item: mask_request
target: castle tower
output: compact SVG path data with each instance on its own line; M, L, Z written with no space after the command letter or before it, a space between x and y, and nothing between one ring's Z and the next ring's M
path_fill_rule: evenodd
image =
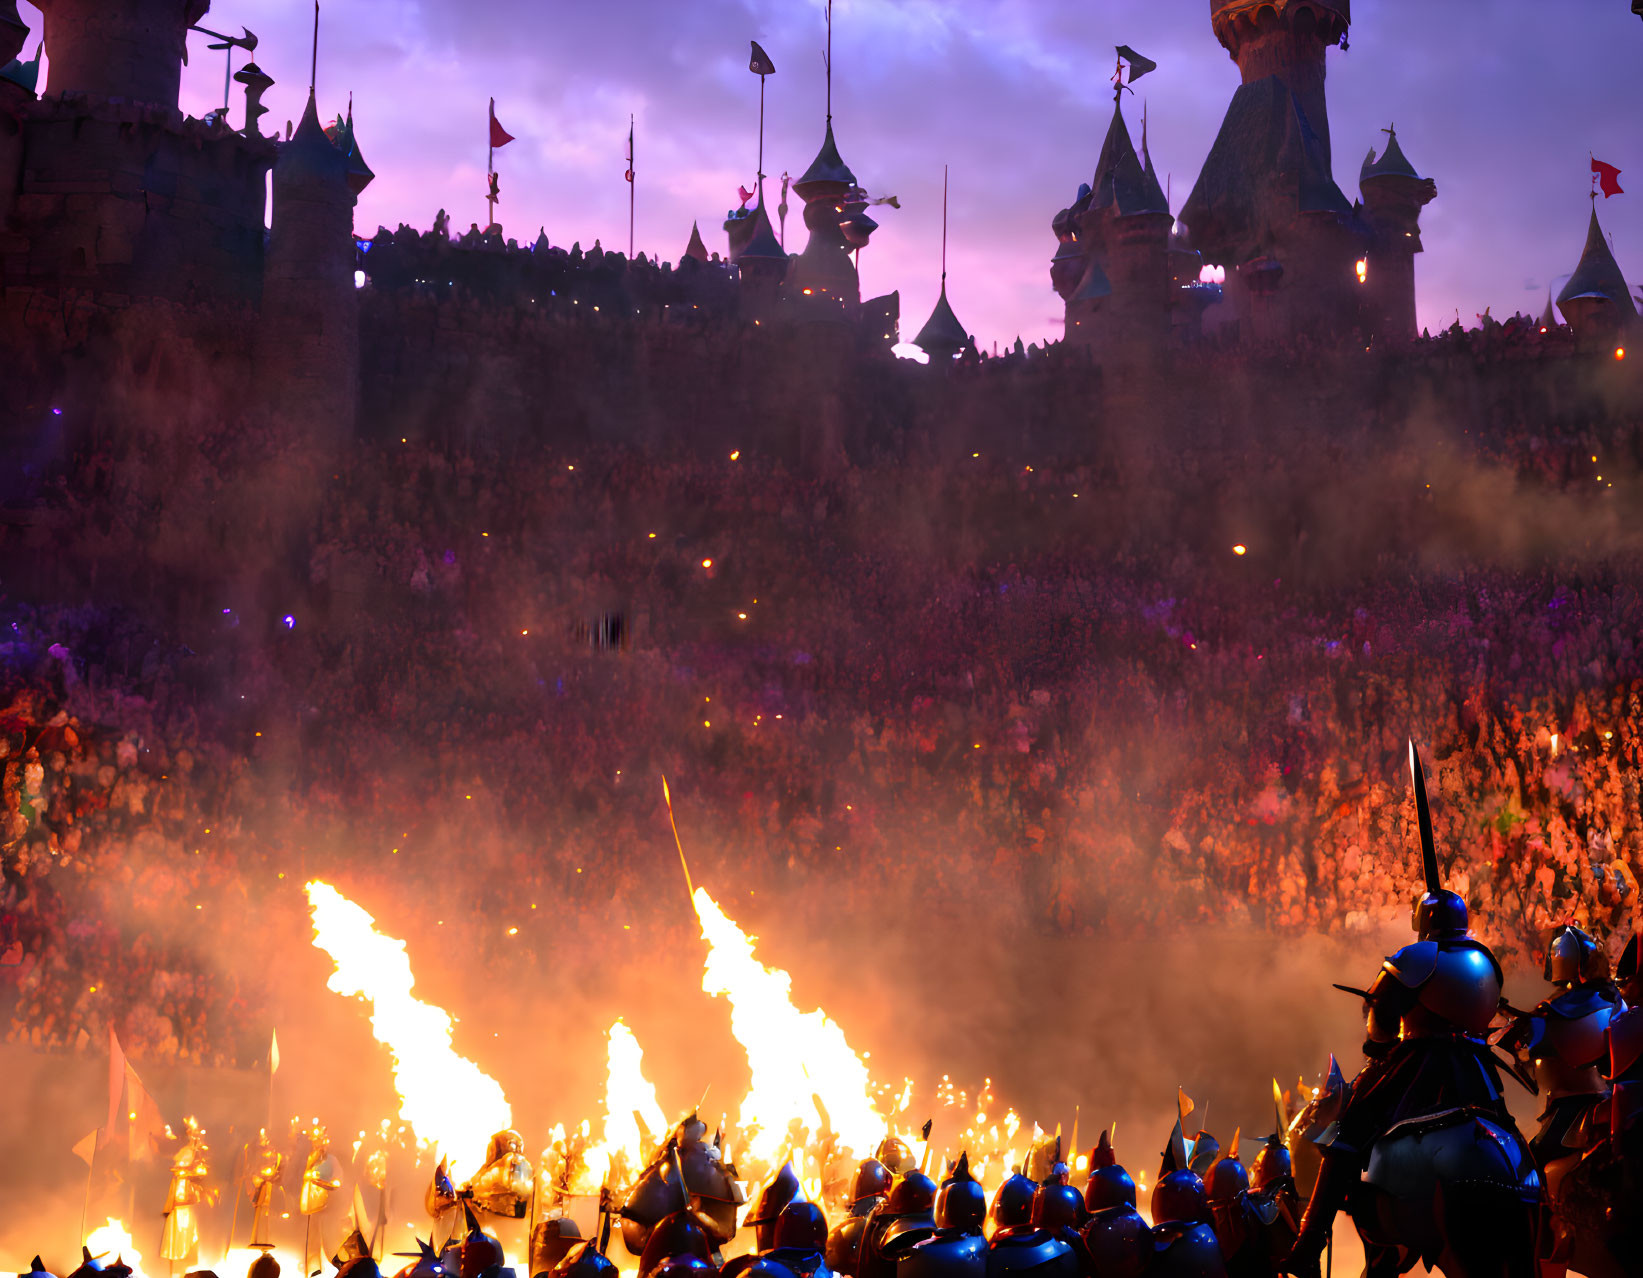
M48 90L54 94L81 92L95 96L177 108L187 29L201 19L210 8L210 0L36 0L44 15L44 37L49 66Z
M1401 342L1413 339L1417 334L1414 255L1422 251L1419 222L1422 208L1436 198L1437 189L1434 181L1419 176L1399 146L1395 129L1389 128L1386 150L1378 157L1371 149L1360 172L1363 214L1372 234L1363 278L1365 329L1371 335Z
M793 184L793 191L805 202L804 221L810 233L805 249L793 264L790 281L794 294L817 310L821 301L831 302L843 313L860 304L859 276L851 259L851 247L842 226L860 191L855 176L840 156L829 121L821 150L807 171Z
M764 321L775 314L783 285L791 265L791 260L776 237L761 197L752 218L753 228L735 261L740 275L740 314L744 320Z
M272 216L257 344L257 378L277 409L333 439L344 437L354 425L358 358L358 298L354 283L355 251L352 233L354 202L348 156L328 139L318 117L312 90L302 120L290 141L281 146L272 173Z
M1066 301L1065 329L1069 342L1111 354L1129 354L1162 347L1169 335L1171 319L1169 240L1173 219L1149 156L1137 152L1117 101L1091 185L1080 187L1080 198L1051 222L1061 246L1052 264L1052 281Z
M1330 163L1331 149L1325 86L1327 48L1344 43L1350 26L1350 0L1211 0L1212 25L1217 38L1238 66L1245 86L1272 75L1292 91L1321 146L1326 167Z
M1622 331L1637 322L1637 312L1627 284L1596 217L1594 199L1585 247L1577 267L1557 299L1557 305L1578 338L1601 337Z

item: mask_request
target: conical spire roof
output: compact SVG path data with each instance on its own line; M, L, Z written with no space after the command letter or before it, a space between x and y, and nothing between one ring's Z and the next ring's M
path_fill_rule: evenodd
M708 251L700 234L698 223L693 221L692 231L683 256L693 258L700 262L707 263L710 259Z
M750 260L761 261L786 261L788 255L776 237L761 196L754 213L755 225L751 238L738 257L738 262Z
M1539 321L1539 326L1544 329L1550 329L1557 326L1557 321L1553 306L1553 302L1550 290L1548 290L1546 304Z
M281 145L274 169L275 184L308 182L333 183L342 191L348 190L348 159L329 139L319 120L315 95L311 89L304 113L291 139Z
M1114 207L1120 216L1169 212L1168 205L1150 162L1144 167L1137 153L1122 114L1121 103L1115 103L1114 113L1103 145L1092 185L1092 207L1099 209Z
M965 348L970 343L969 335L952 310L943 283L936 305L929 319L914 339L914 343L933 358L950 357Z
M344 152L347 156L349 164L348 172L350 188L357 197L374 180L375 174L363 158L356 134L352 113L351 101L345 128L347 142Z
M855 176L840 156L831 124L829 120L821 149L809 168L793 185L793 189L804 199L809 200L806 187L819 187L825 184L849 188L858 185Z
M1587 241L1580 262L1557 299L1559 307L1577 298L1592 297L1606 298L1625 314L1635 315L1636 311L1628 286L1603 233L1595 212L1595 202L1590 219Z
M1394 128L1388 128L1389 140L1384 152L1377 158L1375 150L1371 147L1360 173L1360 183L1375 178L1393 176L1417 180L1421 178L1400 148Z
M1169 203L1165 192L1157 177L1148 145L1146 123L1144 118L1143 127L1142 153L1144 184L1144 197L1149 207L1147 211L1158 211L1169 212Z
M533 252L538 253L545 253L549 251L551 246L545 232L545 227L539 228L539 235L533 246Z

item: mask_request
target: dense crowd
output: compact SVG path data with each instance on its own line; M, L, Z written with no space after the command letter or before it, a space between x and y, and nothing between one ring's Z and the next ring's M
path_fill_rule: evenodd
M433 883L475 917L496 918L522 900L635 924L648 920L665 818L656 777L668 775L707 878L831 903L864 893L922 908L987 900L1026 927L1070 935L1240 920L1279 932L1373 930L1405 919L1419 872L1402 752L1412 734L1428 753L1447 873L1475 905L1480 933L1510 961L1533 960L1546 927L1571 916L1619 944L1635 917L1643 852L1637 769L1643 745L1643 605L1626 517L1638 471L1635 426L1500 422L1457 455L1366 420L1303 443L1280 437L1077 464L882 459L818 478L767 459L608 448L505 456L413 440L355 444L318 481L311 513L256 564L168 563L165 581L139 571L133 546L213 545L190 519L224 518L192 474L133 518L120 485L142 460L106 442L49 491L52 583L5 598L1 618L0 988L11 988L11 1034L45 1046L95 1041L112 1021L134 1055L202 1062L246 1060L264 1049L255 961L276 921L301 915L295 884L314 871Z

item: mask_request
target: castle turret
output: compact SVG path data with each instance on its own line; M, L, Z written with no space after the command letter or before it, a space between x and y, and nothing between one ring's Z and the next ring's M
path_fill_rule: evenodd
M1395 130L1389 127L1387 149L1379 156L1371 149L1359 174L1364 218L1372 234L1362 278L1366 296L1365 327L1370 334L1398 341L1410 340L1417 334L1414 255L1422 251L1419 222L1421 210L1436 197L1437 189L1434 181L1419 176L1400 148Z
M358 300L354 282L355 258L352 224L355 197L351 189L348 157L325 136L311 90L305 113L291 140L281 146L272 173L272 217L259 328L257 358L259 378L276 407L337 438L353 429L358 351Z
M1293 93L1311 129L1320 142L1326 167L1330 161L1331 149L1325 85L1327 48L1344 44L1350 27L1350 0L1211 0L1212 25L1217 38L1238 66L1245 86L1274 76Z
M698 223L693 222L691 234L683 256L705 264L709 262L709 255L704 242L701 236Z
M773 315L780 298L781 291L792 261L778 241L761 198L752 217L753 228L736 261L741 280L740 311L742 318L761 321Z
M1171 311L1169 240L1174 220L1144 144L1138 155L1122 113L1121 103L1116 102L1091 185L1080 189L1080 199L1051 222L1062 246L1052 264L1052 280L1066 299L1066 331L1070 341L1114 354L1161 348L1170 333ZM1082 268L1074 258L1075 251L1083 256Z
M1585 247L1577 267L1557 299L1558 306L1577 338L1604 336L1622 330L1637 321L1637 312L1627 284L1596 217L1594 200Z
M843 312L860 304L859 276L850 256L851 248L841 224L859 189L856 178L840 156L829 121L821 150L807 171L793 184L793 191L805 201L804 220L810 233L805 249L793 264L790 283L796 296L816 305L823 301L835 303Z
M49 65L48 89L51 93L80 92L95 96L177 108L187 29L207 13L211 0L35 0L44 15L44 36Z

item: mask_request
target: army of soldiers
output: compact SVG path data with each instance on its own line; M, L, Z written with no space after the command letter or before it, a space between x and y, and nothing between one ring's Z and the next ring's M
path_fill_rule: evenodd
M1466 901L1442 885L1420 760L1411 742L1409 759L1426 885L1410 918L1416 939L1386 960L1367 988L1337 987L1362 998L1367 1032L1362 1070L1349 1082L1333 1059L1323 1088L1293 1117L1280 1100L1277 1129L1243 1162L1237 1135L1225 1149L1208 1130L1188 1136L1180 1118L1169 1135L1143 1216L1136 1184L1104 1133L1088 1155L1080 1188L1057 1135L1043 1139L989 1198L964 1153L933 1168L927 1130L922 1158L893 1134L838 1183L833 1218L807 1193L791 1160L778 1167L749 1206L722 1137L692 1112L669 1134L638 1173L623 1190L601 1189L597 1226L585 1239L569 1212L581 1151L574 1138L557 1148L558 1168L534 1172L516 1131L493 1136L481 1171L458 1188L441 1162L424 1199L437 1231L397 1271L396 1278L515 1278L503 1243L480 1220L524 1221L527 1278L613 1278L618 1266L606 1254L617 1231L641 1278L1260 1278L1320 1275L1340 1211L1348 1212L1364 1246L1366 1278L1396 1278L1420 1262L1453 1278L1529 1278L1572 1270L1598 1278L1643 1274L1643 980L1635 935L1612 971L1604 948L1571 921L1547 938L1544 976L1554 991L1531 1011L1509 1006L1494 954L1470 934ZM191 1211L204 1192L206 1146L193 1124L173 1165L162 1256L186 1258L197 1236ZM264 1248L281 1161L263 1133L247 1160L253 1243ZM301 1183L300 1210L312 1219L339 1183L323 1129L314 1129ZM346 1278L382 1278L381 1226L366 1238L357 1209L354 1230L332 1261ZM1505 1099L1509 1078L1544 1098L1533 1139L1521 1134ZM279 1265L265 1249L249 1278L278 1278ZM740 1228L752 1231L752 1250L725 1258ZM71 1278L93 1278L99 1262L88 1254Z

